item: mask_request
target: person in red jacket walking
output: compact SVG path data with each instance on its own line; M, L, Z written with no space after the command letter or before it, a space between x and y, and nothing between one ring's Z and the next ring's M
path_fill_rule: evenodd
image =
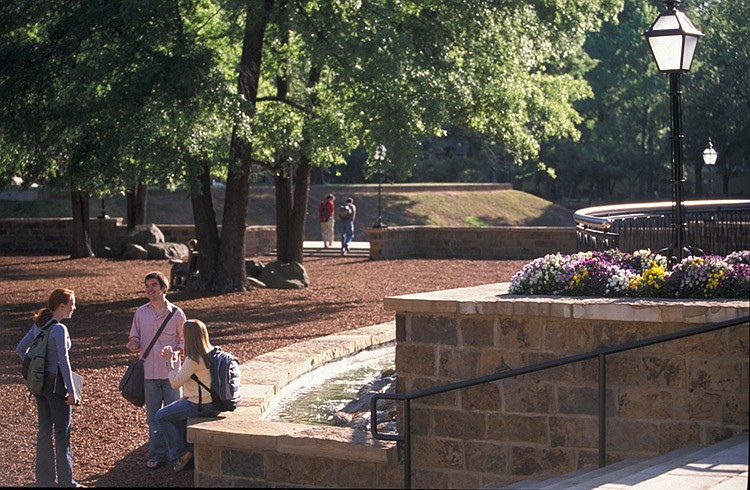
M334 202L336 197L332 194L328 194L325 200L320 203L318 207L318 211L321 228L322 238L325 248L333 245L334 227L335 221L334 217L335 207Z

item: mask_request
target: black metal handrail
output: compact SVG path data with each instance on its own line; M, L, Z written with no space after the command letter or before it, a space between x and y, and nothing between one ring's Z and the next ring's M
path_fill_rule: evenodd
M656 251L667 247L671 240L674 225L672 216L673 202L654 202L652 203L633 203L593 207L581 209L573 213L576 224L576 245L578 250L603 250L615 248L628 252L648 248ZM750 248L750 200L743 199L703 201L685 201L684 206L684 217L686 224L686 240L690 246L707 254L725 255L733 251Z
M713 331L744 324L750 325L750 315L733 319L660 335L611 347L606 347L584 353L535 364L521 368L504 371L466 380L404 394L375 394L371 400L371 421L370 428L372 436L379 440L397 441L403 443L404 466L404 488L411 488L411 401L417 399L514 377L546 370L591 359L597 358L599 371L598 388L598 419L599 423L598 460L599 467L604 467L606 463L606 356L656 344L667 342ZM377 401L387 399L404 402L403 419L404 434L380 434L377 429Z

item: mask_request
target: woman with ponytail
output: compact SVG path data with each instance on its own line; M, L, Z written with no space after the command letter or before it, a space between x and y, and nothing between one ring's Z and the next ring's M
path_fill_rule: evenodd
M36 455L36 486L55 486L55 475L57 471L58 486L69 487L81 486L72 478L72 454L70 439L72 407L79 404L80 400L73 387L72 372L68 355L71 343L67 328L61 321L72 317L76 308L74 291L61 288L53 291L49 298L47 307L39 310L34 316L34 321L30 329L17 346L16 351L22 359L36 338L45 328L49 328L49 337L46 354L44 383L41 393L35 395L38 412L38 425ZM67 397L54 393L58 370L67 389ZM55 444L53 449L52 439L53 431Z

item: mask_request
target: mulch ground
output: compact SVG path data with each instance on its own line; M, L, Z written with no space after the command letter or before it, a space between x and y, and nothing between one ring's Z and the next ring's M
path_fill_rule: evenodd
M33 313L45 304L52 289L63 286L76 291L77 310L73 318L65 322L72 338L71 359L73 368L85 378L83 405L74 409L72 435L75 479L88 486L185 487L193 486L193 471L175 472L165 466L155 471L146 469L147 449L145 409L133 407L120 396L116 385L133 357L125 347L133 313L144 302L143 277L151 270L160 270L169 275L170 264L165 261L130 261L92 258L72 260L62 256L15 256L0 257L0 313L2 360L0 382L2 386L0 428L0 486L33 485L36 424L36 407L21 379L15 347L30 326ZM188 318L200 318L208 324L212 342L235 354L243 361L292 343L392 320L395 314L383 308L383 297L508 281L528 261L407 260L375 261L353 257L307 258L304 264L312 285L304 290L256 290L239 293L219 294L181 290L168 293L168 299L183 308Z

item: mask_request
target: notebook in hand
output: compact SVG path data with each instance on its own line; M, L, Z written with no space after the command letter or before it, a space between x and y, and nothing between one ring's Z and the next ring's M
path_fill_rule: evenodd
M57 376L55 380L54 393L63 397L67 397L68 390L65 384L61 371L58 368ZM82 399L82 395L83 377L76 373L71 370L71 374L73 383L73 388L75 393L79 399Z

